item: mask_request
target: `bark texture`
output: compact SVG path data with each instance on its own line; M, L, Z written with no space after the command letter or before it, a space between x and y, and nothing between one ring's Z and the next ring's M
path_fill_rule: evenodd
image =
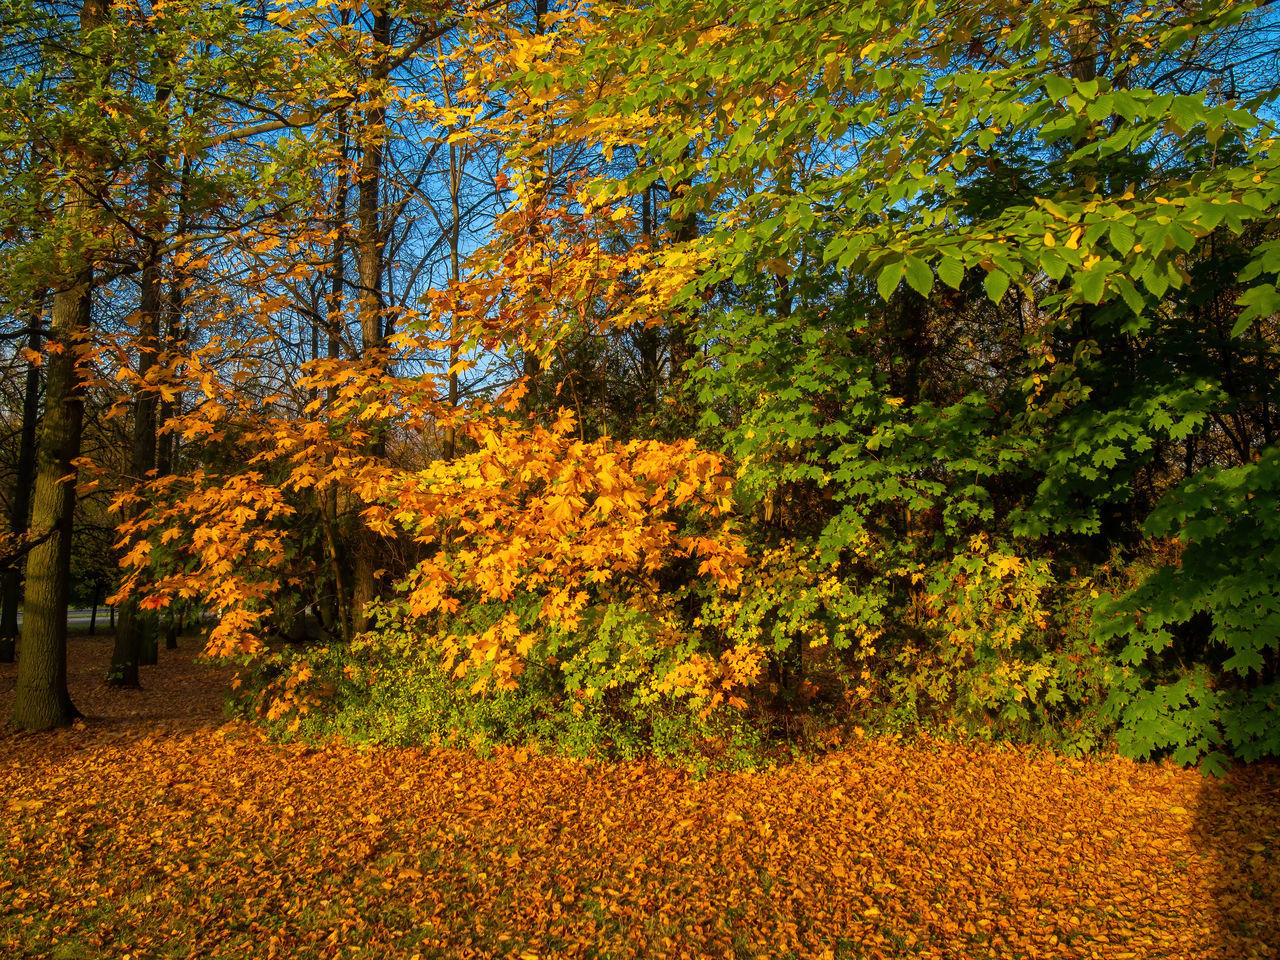
M36 450L36 472L33 495L32 529L39 540L27 559L23 625L13 719L17 726L34 731L67 724L79 714L69 696L66 680L66 638L72 531L74 522L76 473L73 463L79 457L83 414L82 383L77 361L89 331L93 277L92 252L87 248L94 228L95 176L91 160L70 171L61 217L75 246L63 251L65 283L54 293L50 321L44 409ZM106 23L107 0L84 0L80 16L80 32L87 34ZM79 82L87 88L93 80L88 74L105 66L88 56L81 63Z

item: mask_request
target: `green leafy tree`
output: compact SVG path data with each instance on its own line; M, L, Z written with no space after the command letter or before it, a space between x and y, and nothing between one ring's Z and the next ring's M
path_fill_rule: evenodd
M960 700L989 704L985 720L1001 727L1004 703L1034 700L1048 712L1077 670L1075 598L1118 592L1130 619L1093 627L1094 661L1114 655L1109 705L1125 748L1141 755L1172 746L1187 761L1222 743L1249 757L1273 751L1276 725L1263 720L1274 699L1273 578L1258 577L1245 597L1234 584L1274 548L1248 510L1219 537L1202 531L1209 511L1227 524L1229 483L1269 491L1274 469L1276 247L1270 240L1280 201L1271 82L1241 89L1203 77L1242 75L1258 6L1231 2L1096 5L1069 0L991 6L956 2L838 7L799 0L768 9L701 1L605 5L593 11L557 90L591 90L564 114L599 135L605 149L635 149L639 171L599 192L638 196L654 181L683 184L675 217L702 223L653 258L653 273L700 265L664 308L696 317L703 427L740 461L740 494L756 511L761 541L808 540L841 578L886 595L890 606L874 615L898 626L879 649L879 671L936 671L957 629L928 602L930 578L972 580L979 570L963 557L974 533L1003 537L1054 599L1027 641L1005 649L1004 694L937 689L932 706L952 713ZM1194 631L1198 616L1205 635L1195 657L1199 687L1160 658L1165 627ZM1201 557L1196 591L1171 599L1193 573L1159 550L1168 536ZM1028 687L1025 677L1049 655L1056 675ZM1134 591L1142 561L1157 570Z

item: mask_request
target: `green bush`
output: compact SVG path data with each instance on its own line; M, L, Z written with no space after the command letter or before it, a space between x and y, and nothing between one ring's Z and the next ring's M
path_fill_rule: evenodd
M302 649L280 655L241 692L240 707L258 713L280 737L316 740L334 736L353 742L392 745L439 745L470 748L483 756L500 746L525 747L539 752L585 759L630 759L645 755L701 771L752 767L764 758L762 738L731 708L704 715L676 701L636 705L619 696L594 698L564 693L557 677L526 673L515 690L472 693L469 682L455 678L432 657L397 649L398 645L382 643L376 633L349 647L338 645Z

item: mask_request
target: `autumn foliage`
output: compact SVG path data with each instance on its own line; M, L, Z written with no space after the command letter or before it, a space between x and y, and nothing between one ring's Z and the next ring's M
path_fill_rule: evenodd
M110 682L135 687L163 636L204 618L208 652L246 665L247 704L289 732L373 714L402 731L373 676L398 675L433 704L521 702L534 720L593 715L621 730L637 723L659 753L665 724L753 731L761 756L862 728L1045 743L1074 756L1105 748L1221 769L1280 753L1277 543L1277 175L1274 77L1259 56L1275 23L1268 3L894 3L845 8L792 0L766 12L714 0L409 4L277 2L258 12L228 4L83 2L79 15L12 0L10 82L0 100L0 299L13 373L13 488L0 633L12 640L23 588L30 640L16 718L30 729L70 722L76 709L62 688L66 606L84 579L121 614Z
M725 0L274 0L269 4L0 0L0 461L7 514L0 542L0 679L18 728L0 741L0 955L609 956L1269 957L1279 951L1275 757L1280 757L1280 148L1275 4L1252 0L741 2ZM112 652L68 636L69 606L112 607Z

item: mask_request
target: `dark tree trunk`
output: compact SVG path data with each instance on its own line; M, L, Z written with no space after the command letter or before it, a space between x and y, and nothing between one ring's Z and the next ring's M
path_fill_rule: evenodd
M536 240L542 232L541 217L545 215L546 193L549 183L546 165L549 158L545 153L539 153L529 173L529 199L527 203L529 210L528 235ZM539 404L538 392L542 371L542 362L536 350L526 348L521 359L522 375L526 382L528 392L522 402L522 408L526 414L535 415ZM549 8L548 0L534 0L534 36L542 36L545 32L547 15ZM548 132L545 107L538 107L544 130Z
M365 355L384 347L383 248L385 234L380 196L384 157L386 113L380 88L389 71L391 15L383 2L369 4L372 17L371 38L373 49L371 72L372 100L364 107L360 165L357 186L357 264L360 292L358 315ZM351 608L354 632L366 630L369 623L366 607L376 599L377 537L361 523L356 534ZM367 452L375 458L383 454L384 442L376 428Z
M135 484L145 483L157 464L158 402L156 392L144 381L157 362L161 345L160 323L163 306L163 256L160 238L165 234L168 220L165 210L165 180L168 174L166 158L159 150L153 150L147 158L147 213L149 218L147 248L142 268L138 330L138 372L142 380L135 393L134 426L130 458L130 472ZM130 596L122 603L108 680L113 686L138 687L138 666L155 664L158 658L155 616L142 613L135 598ZM163 110L172 92L162 76L157 80L155 100L159 113ZM126 518L137 519L143 507L139 502L127 507ZM158 140L163 144L168 138L162 130Z
M137 687L139 682L138 669L139 663L155 663L155 637L152 617L142 613L134 597L122 601L108 680L115 687ZM153 242L142 271L138 337L139 343L138 372L144 379L155 364L159 347L159 318L161 306L161 260L157 245ZM144 483L156 465L157 443L157 396L149 387L140 384L135 396L135 415L130 457L130 474L136 484ZM126 509L128 519L136 519L142 506L135 503Z
M450 279L455 285L461 281L460 252L460 221L461 211L460 198L463 156L457 144L449 143L449 187L451 222L448 235L450 256ZM459 400L459 380L456 369L459 358L459 332L455 315L451 323L449 353L448 398L451 411L456 411ZM451 422L445 429L443 447L444 458L451 461L456 458L457 448L456 426Z
M337 360L341 353L341 323L346 273L347 196L349 189L346 161L348 156L347 143L347 115L345 110L338 113L337 128L341 163L337 177L333 207L334 244L331 257L331 284L327 314L327 358ZM338 505L336 487L331 487L318 496L319 517L324 535L324 548L333 582L332 594L320 601L320 617L328 630L335 626L344 641L349 642L353 634L351 607L343 556L337 531ZM329 387L327 401L331 408L337 397L336 387Z
M25 378L22 425L13 499L11 503L10 530L19 537L27 533L30 516L31 493L34 481L36 453L36 434L39 418L39 367L29 362ZM0 587L0 662L14 663L17 638L19 634L17 614L21 601L22 579L22 565L16 561L4 571ZM28 340L28 347L35 352L40 349L39 321L41 313L33 310L31 331Z

